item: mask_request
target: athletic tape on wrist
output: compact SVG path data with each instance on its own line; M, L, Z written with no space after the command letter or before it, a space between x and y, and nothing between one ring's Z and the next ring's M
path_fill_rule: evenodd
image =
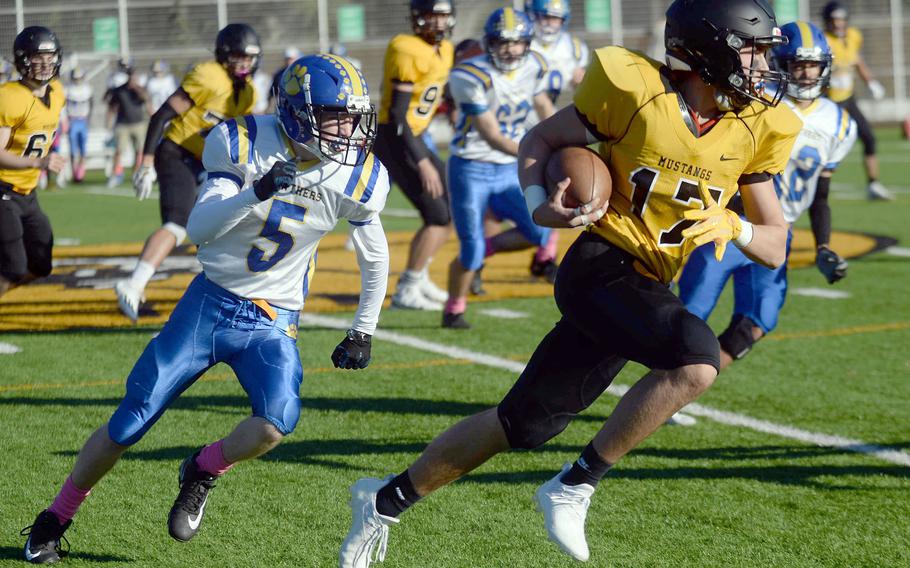
M744 220L741 223L741 233L733 242L737 247L742 248L749 245L752 241L754 236L754 231L753 224Z

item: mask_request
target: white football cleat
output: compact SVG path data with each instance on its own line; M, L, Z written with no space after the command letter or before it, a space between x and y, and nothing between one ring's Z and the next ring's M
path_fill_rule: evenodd
M139 315L139 308L144 299L142 290L133 286L128 279L124 279L117 282L115 286L115 290L117 297L120 311L134 323L137 322Z
M577 560L584 562L588 560L590 555L584 532L586 514L595 488L587 484L572 486L562 483L560 477L571 468L571 464L565 464L561 472L538 488L534 496L538 511L542 513L549 540L553 541L565 552Z
M393 474L382 480L374 478L361 478L350 487L351 498L349 503L352 510L352 522L351 527L341 547L339 558L339 568L368 568L371 564L383 562L386 556L389 526L399 523L399 519L382 515L376 509L375 501L378 491L394 478Z
M400 284L392 297L391 304L393 308L434 311L441 311L444 307L442 303L431 300L422 294L418 283L412 283L408 284Z
M449 295L446 291L437 286L430 278L428 273L425 269L421 274L421 277L417 285L421 294L431 301L442 303L448 301Z
M867 196L869 200L883 200L890 201L895 199L894 194L889 190L879 181L873 181L868 184L867 189Z

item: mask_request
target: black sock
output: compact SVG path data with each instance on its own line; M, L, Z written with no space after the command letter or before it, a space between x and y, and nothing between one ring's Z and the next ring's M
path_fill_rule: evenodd
M598 483L601 479L613 465L603 460L596 452L590 442L584 449L578 459L573 464L570 470L565 473L561 478L562 483L571 486L586 484L596 487Z
M407 469L393 479L378 492L376 499L376 507L378 512L383 515L390 517L397 517L402 513L421 499L411 481Z

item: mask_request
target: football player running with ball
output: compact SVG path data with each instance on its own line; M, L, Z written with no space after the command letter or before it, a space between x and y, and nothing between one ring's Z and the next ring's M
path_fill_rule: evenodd
M546 90L547 66L543 57L530 49L533 26L525 13L510 8L499 8L492 13L485 24L483 42L485 54L467 60L454 67L448 85L460 116L451 142L448 172L454 221L460 244L459 256L451 262L449 270L449 297L443 313L442 327L464 329L470 327L464 316L467 304L466 299L475 273L483 264L486 257L498 252L524 249L544 245L548 240L551 231L534 223L523 201L516 163L520 141L526 132L526 119L533 110L545 118L554 112ZM487 239L484 235L484 214L488 207L497 218L511 220L517 226Z
M408 309L441 310L449 295L433 283L428 276L428 267L432 258L450 235L451 214L443 161L427 146L423 138L443 98L444 87L453 64L454 48L448 39L455 22L454 2L437 0L410 0L410 9L413 34L400 34L391 39L385 55L381 103L376 154L388 168L391 176L420 214L423 224L414 236L409 249L407 264L399 279L392 301L394 307Z
M387 286L388 246L379 217L388 193L388 175L371 151L375 133L375 114L363 76L345 59L325 54L299 58L285 73L279 88L276 116L252 115L230 120L214 128L206 138L203 161L208 176L187 226L190 239L199 246L198 257L204 271L193 280L162 331L148 344L126 381L126 395L108 422L90 436L55 500L26 531L25 558L34 563L54 562L61 556L60 541L81 503L126 450L141 439L179 395L219 361L231 366L249 397L253 413L224 438L206 446L184 460L179 469L180 490L169 515L168 532L179 541L191 540L200 527L209 493L220 477L238 462L266 454L295 429L300 413L299 390L303 374L296 341L298 317L312 279L318 242L343 218L355 226L353 237L362 279L360 302L352 327L330 357L337 368L364 369L371 361L371 341Z
M13 48L14 62L21 79L0 85L0 298L11 288L48 275L52 272L53 235L49 219L41 209L35 189L42 171L60 172L65 167L65 159L58 153L51 151L65 102L64 90L57 78L62 60L60 43L55 33L46 27L30 26L22 30L15 38Z
M576 461L539 488L534 497L549 536L566 553L583 562L589 558L584 521L596 486L605 473L684 405L696 398L714 382L719 365L719 343L706 323L690 313L667 286L690 251L712 240L719 257L730 240L756 262L780 267L786 256L787 227L771 178L784 170L801 123L790 107L776 106L784 92L785 75L770 71L764 55L772 46L784 43L770 4L764 0L677 0L667 9L666 65L620 47L598 49L572 104L536 126L521 142L520 173L529 208L537 222L554 228L594 224L575 241L560 266L554 295L562 317L537 348L515 385L498 406L465 419L436 438L407 470L382 480L365 477L351 486L352 525L340 553L342 568L365 567L386 552L389 526L398 523L400 514L430 493L472 471L498 453L513 448L536 448L555 436L604 392L629 359L653 369L623 395L609 419ZM586 204L570 210L561 204L568 181L563 179L548 198L544 180L547 161L560 148L597 143L613 174L612 194L607 214ZM737 190L742 194L748 222L723 208Z
M215 60L201 63L192 68L179 87L150 118L140 164L136 167L133 182L137 197L141 200L148 198L157 175L160 189L160 210L162 225L147 238L137 264L130 277L116 282L115 289L120 311L135 323L139 316L139 308L148 282L173 249L185 240L188 217L197 197L204 138L209 131L223 121L252 112L255 100L255 90L251 80L259 64L261 50L259 37L248 24L234 23L222 28L216 39Z
M828 282L832 284L846 275L847 262L830 248L831 214L828 199L831 177L838 164L849 152L857 136L857 126L845 109L821 95L826 87L832 68L832 54L824 34L815 25L805 22L791 22L781 28L789 43L775 47L772 57L776 68L790 73L791 79L784 102L802 118L803 126L783 174L776 176L774 181L786 221L791 225L808 209L817 249L816 264ZM735 301L732 319L726 330L719 335L721 369L748 354L755 342L775 328L787 291L787 264L774 270L755 262L736 249L728 250L721 262L715 262L710 245L705 245L695 250L685 265L679 283L680 297L690 312L707 321L728 279L733 279ZM792 235L788 235L788 254Z

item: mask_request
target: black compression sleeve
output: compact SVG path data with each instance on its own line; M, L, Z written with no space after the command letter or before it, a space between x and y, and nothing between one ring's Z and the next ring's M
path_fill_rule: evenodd
M831 213L828 201L831 177L821 176L817 183L816 193L813 201L809 208L809 212L812 231L817 245L828 244L830 240L831 232Z
M415 136L407 122L407 116L408 110L413 93L399 90L393 88L389 114L390 120L396 127L396 131L404 145L406 153L415 163L429 155L429 150L420 138Z
M143 154L147 155L154 154L155 149L164 131L165 126L169 121L178 116L178 114L168 102L165 102L150 118L143 149Z

